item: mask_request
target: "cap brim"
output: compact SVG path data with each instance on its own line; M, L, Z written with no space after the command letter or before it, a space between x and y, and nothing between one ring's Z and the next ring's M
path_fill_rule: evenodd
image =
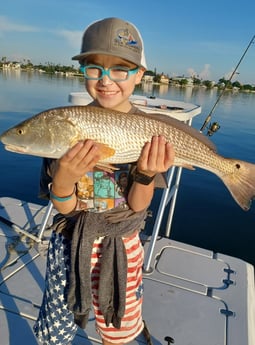
M130 60L127 55L124 59L122 54L118 54L117 52L111 53L113 52L108 52L97 50L94 51L91 51L87 53L83 53L76 55L72 57L72 60L77 60L81 62L83 60L88 56L91 55L100 54L105 55L109 55L119 57L125 60L135 64L136 65L143 68L147 69L147 67L142 65L130 57Z

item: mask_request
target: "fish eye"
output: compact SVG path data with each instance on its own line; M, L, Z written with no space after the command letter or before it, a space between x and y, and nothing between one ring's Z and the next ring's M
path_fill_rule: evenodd
M20 129L17 129L17 134L22 135L24 134L24 130L22 128L18 128Z

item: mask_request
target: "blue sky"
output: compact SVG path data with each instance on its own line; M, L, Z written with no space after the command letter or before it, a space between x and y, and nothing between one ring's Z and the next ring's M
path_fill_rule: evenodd
M155 1L141 0L118 1L114 0L45 0L41 1L31 0L14 0L1 2L0 21L0 58L5 57L11 60L17 60L30 59L34 64L47 62L78 66L76 62L72 61L71 57L79 52L82 34L86 26L92 22L101 18L114 16L122 18L132 22L138 27L143 37L148 69L166 73L170 76L183 75L197 75L201 78L218 81L222 76L228 79L255 33L255 0L214 0L210 1L200 0L159 0ZM239 74L231 81L238 80L243 83L255 84L255 42L249 49L238 69Z

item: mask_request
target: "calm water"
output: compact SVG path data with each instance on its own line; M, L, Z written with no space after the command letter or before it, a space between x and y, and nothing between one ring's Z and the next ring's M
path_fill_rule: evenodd
M255 202L250 211L244 212L233 200L221 181L214 174L198 169L194 171L183 170L180 191L178 195L176 211L170 238L238 257L255 265ZM0 72L0 132L30 116L45 109L62 105L68 105L68 96L70 92L83 91L83 80L76 78L53 77L49 76L23 72ZM225 156L242 159L255 163L255 95L242 93L225 93L215 111L212 120L220 123L221 129L211 138L218 148L219 153ZM41 203L43 202L37 198L41 158L16 154L5 151L2 144L0 146L0 177L0 196L10 196ZM218 95L216 90L167 88L169 86L160 86L153 89L137 89L136 93L171 99L182 100L201 105L203 110L201 115L194 119L193 124L199 130L215 102ZM152 202L156 203L158 196Z

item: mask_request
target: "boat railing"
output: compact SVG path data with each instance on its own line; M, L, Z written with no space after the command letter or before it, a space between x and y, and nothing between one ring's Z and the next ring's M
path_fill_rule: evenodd
M158 210L156 215L155 222L153 228L149 245L145 256L144 263L143 267L144 273L151 273L152 270L151 263L153 256L154 250L159 233L162 224L164 213L168 212L166 225L165 229L164 237L170 237L172 224L176 202L177 197L181 178L182 171L182 167L177 167L172 166L167 173L167 188L164 189L161 198ZM188 125L192 126L192 118L188 120ZM167 207L169 203L169 209Z

